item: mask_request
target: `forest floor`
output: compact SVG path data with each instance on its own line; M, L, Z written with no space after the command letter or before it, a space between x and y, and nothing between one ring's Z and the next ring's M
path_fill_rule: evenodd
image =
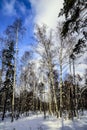
M58 119L57 118L52 116L53 117L47 117L45 120L43 116L44 115L38 114L40 115L32 115L28 117L24 117L20 118L19 119L14 121L15 122L11 122L11 118L10 120L9 118L4 120L3 123L1 120L0 125L0 130L87 130L87 115L85 114L84 116L80 116L80 118L78 119L74 119L73 121L69 120L61 119L62 118Z

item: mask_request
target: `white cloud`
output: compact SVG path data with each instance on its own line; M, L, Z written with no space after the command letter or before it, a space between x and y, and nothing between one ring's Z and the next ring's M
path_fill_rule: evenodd
M32 15L28 15L25 19L25 24L24 22L25 26L28 26L32 20L33 19Z
M4 6L2 7L2 11L5 15L14 16L15 15L16 16L20 16L22 13L22 15L26 15L27 11L28 13L29 11L26 6L23 2L15 1L17 0L9 0L11 1L6 0L8 1L4 0L3 3Z
M9 2L9 1L4 0L3 3L4 6L3 7L2 12L7 15L16 15L16 11L14 7L15 3L16 0L13 0Z
M27 9L24 3L22 2L19 3L17 0L17 5L19 8L21 12L21 13L25 15L25 14L27 10Z
M30 0L32 7L32 8L35 12L35 17L34 22L38 24L47 24L47 26L49 26L51 28L55 28L55 27L57 23L58 17L58 12L59 14L61 7L62 9L63 1L64 0Z
M82 63L76 66L76 74L80 74L83 75L85 70L86 68L87 70L87 65L83 63Z

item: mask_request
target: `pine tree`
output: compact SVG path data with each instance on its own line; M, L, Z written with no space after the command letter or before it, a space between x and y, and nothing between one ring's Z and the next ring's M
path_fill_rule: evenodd
M61 9L59 16L64 15L65 17L65 21L63 25L62 32L62 36L65 37L69 35L69 34L72 35L75 33L78 38L78 40L74 49L74 52L79 53L81 52L83 47L86 47L87 33L86 26L87 28L87 4L86 0L64 0L63 9Z
M4 120L4 119L6 108L8 98L10 100L9 104L11 107L10 101L11 103L12 98L13 84L14 70L14 52L15 54L14 47L14 42L12 41L7 40L6 43L7 44L5 49L3 49L2 55L3 61L2 59L2 64L5 76L4 79L4 84L3 82L4 90L4 104L3 111L2 120Z

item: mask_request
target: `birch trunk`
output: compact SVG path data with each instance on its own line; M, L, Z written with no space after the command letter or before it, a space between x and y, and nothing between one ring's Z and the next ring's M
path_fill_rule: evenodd
M37 97L36 106L36 110L38 113L38 102L39 104L38 97L38 85L37 87L37 91L36 89L37 93Z
M51 63L50 66L50 79L52 83L52 87L54 99L55 106L57 117L59 117L58 107L57 103L57 99L56 95L54 82L53 69Z
M49 115L52 115L52 108L51 99L52 101L51 96L51 91L49 87L49 96L48 94L49 100L49 105L48 103L49 107Z
M62 94L62 44L61 42L60 55L59 59L60 63L60 117L62 117L62 113L63 109L62 111L63 107Z
M11 120L13 123L14 119L14 96L16 84L16 69L17 65L16 67L17 58L18 48L18 28L17 26L16 35L16 51L14 65L14 76L13 87L12 100L12 118Z
M34 83L33 92L33 112L35 109L35 81L34 79Z
M74 79L73 80L75 88L74 92L75 90L75 94L74 97L75 95L74 106L74 110L75 108L74 112L76 117L78 117L78 107L77 94L77 86L75 80L75 62L74 61L75 59L73 57L73 77Z
M72 77L71 77L69 89L69 103L68 101L69 105L68 112L69 110L68 114L68 118L73 120L73 87L71 83L72 83ZM71 64L71 60L69 56L69 67L70 75L72 76Z

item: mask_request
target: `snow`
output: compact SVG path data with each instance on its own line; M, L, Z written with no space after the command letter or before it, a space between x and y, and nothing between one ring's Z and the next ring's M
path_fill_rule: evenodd
M49 117L48 115L46 119L44 119L43 115L39 114L41 115L32 115L28 117L23 117L20 119L16 120L13 122L10 121L10 119L5 119L5 121L1 122L0 123L0 130L87 130L87 117L86 115L81 117L79 118L81 119L74 119L73 121L65 119L57 119L57 118L53 116Z

